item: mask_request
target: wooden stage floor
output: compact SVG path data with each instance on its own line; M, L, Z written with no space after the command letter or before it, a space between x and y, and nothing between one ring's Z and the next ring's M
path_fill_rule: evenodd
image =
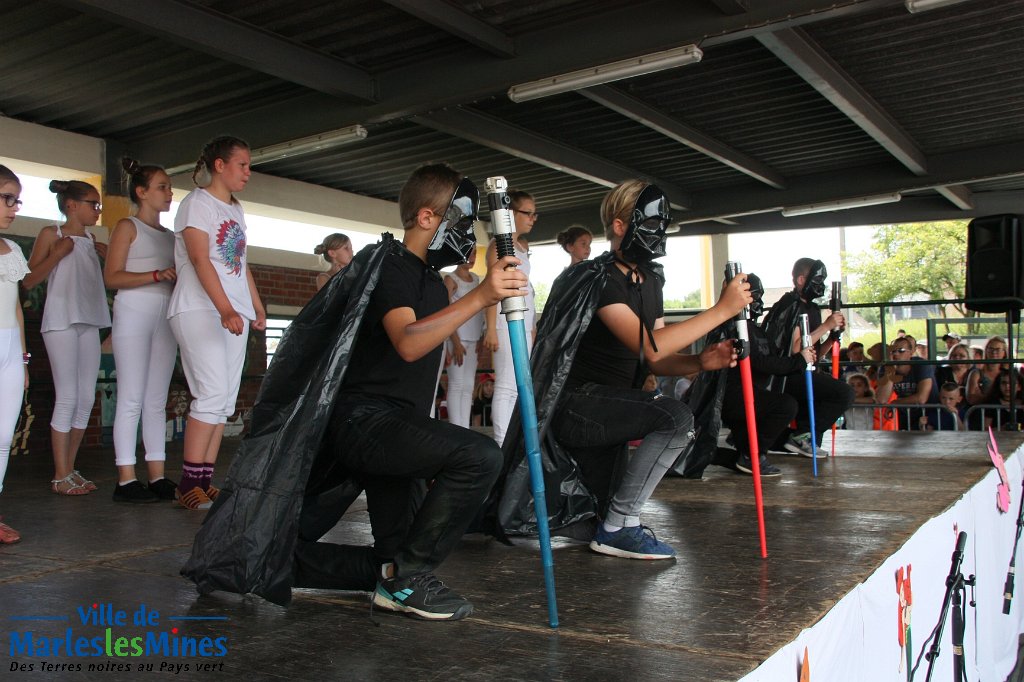
M115 480L112 451L82 453L79 466L101 489L80 499L64 498L48 493L48 452L13 458L0 502L0 513L25 536L20 544L0 547L0 613L5 627L0 667L7 674L15 663L79 664L84 672L47 672L48 679L93 679L85 667L90 663L189 665L176 679L515 680L737 680L817 620L925 522L948 507L990 469L982 434L906 434L839 432L838 457L820 462L818 479L812 478L809 458L775 455L771 460L783 469L782 477L763 481L769 558L759 558L751 478L712 466L701 481L667 478L656 491L643 519L680 553L676 562L637 562L595 555L584 544L558 540L554 550L561 628L549 629L536 543L522 541L512 548L482 537L468 536L438 574L476 605L473 616L458 623L425 623L377 611L373 625L366 594L297 590L291 607L283 609L257 598L220 593L198 599L192 584L178 575L203 515L163 504L124 506L109 500ZM90 638L104 629L81 624L76 608L104 602L132 614L142 603L161 614L161 629L169 617L223 617L217 621L176 621L189 636L227 637L225 656L217 658L158 656L127 658L10 655L12 630L62 637L69 627ZM366 510L358 503L328 538L340 542L366 542L370 538ZM1022 434L999 434L1000 450L1008 457L1024 440ZM134 672L108 672L101 679L141 679ZM68 617L26 624L13 617ZM113 635L146 634L128 624ZM196 673L196 666L213 662L213 672ZM225 442L225 452L233 452L238 443Z

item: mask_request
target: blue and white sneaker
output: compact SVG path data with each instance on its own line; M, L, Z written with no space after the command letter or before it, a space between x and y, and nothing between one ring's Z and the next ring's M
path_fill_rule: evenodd
M373 604L381 608L406 614L412 617L427 620L459 620L471 614L474 608L470 602L452 591L440 580L431 574L424 574L406 578L391 578L379 580L373 596Z
M665 543L658 541L650 528L642 526L626 527L614 532L606 531L603 526L599 527L590 544L590 548L596 552L612 556L635 559L649 560L670 559L675 557L675 550Z

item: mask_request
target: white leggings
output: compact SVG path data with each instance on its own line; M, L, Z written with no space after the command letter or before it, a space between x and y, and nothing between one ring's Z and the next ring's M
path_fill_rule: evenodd
M55 400L50 426L57 432L66 433L73 429L86 429L95 401L96 386L100 362L99 327L82 324L73 324L69 329L42 332L43 340L48 353L55 390Z
M168 390L175 363L177 345L166 316L168 298L153 296L126 301L119 296L114 303L112 342L117 374L117 399L113 430L116 466L133 466L136 462L137 432L141 415L145 461L164 461L166 457L165 443ZM153 304L144 308L139 304Z
M470 424L470 417L478 358L476 350L477 341L461 339L465 352L462 365L457 365L453 362L447 367L448 379L448 385L446 397L449 423L463 427L468 428Z
M0 492L3 488L3 481L8 463L13 435L22 406L25 377L19 327L0 329Z
M498 350L494 352L492 356L494 368L495 379L491 410L494 439L500 447L503 443L510 419L515 409L518 395L509 337L507 328L499 327L497 331L498 337ZM526 332L527 348L528 352L532 351L533 334L531 329L527 328Z
M246 351L249 328L249 321L245 320L245 328L242 334L237 336L222 327L220 315L215 311L203 310L181 312L170 319L170 324L179 345L183 367L190 390L194 398L190 406L190 417L209 424L223 424L234 413Z

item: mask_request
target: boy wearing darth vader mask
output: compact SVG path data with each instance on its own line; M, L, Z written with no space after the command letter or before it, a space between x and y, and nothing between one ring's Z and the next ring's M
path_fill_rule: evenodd
M802 313L808 315L811 343L819 358L827 348L825 342L832 331L845 327L845 318L841 311L834 311L822 322L820 308L814 301L824 295L826 289L827 269L822 261L809 258L800 258L795 262L792 272L794 289L784 294L768 313L762 325L765 333L782 355L800 354L801 342L798 318ZM816 438L818 458L826 457L829 453L821 448L821 436L852 404L854 396L852 388L848 384L816 370L812 375L816 427L820 432L811 435L806 382L792 375L784 383L784 392L796 399L799 409L796 416L796 430L784 445L786 451L809 457L813 457L811 438Z

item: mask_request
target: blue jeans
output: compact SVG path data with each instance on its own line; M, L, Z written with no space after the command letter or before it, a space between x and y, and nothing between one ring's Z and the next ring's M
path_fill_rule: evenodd
M398 533L405 536L395 543L394 559L397 577L408 577L433 571L455 547L484 502L498 475L503 461L501 451L493 440L481 434L419 414L413 410L370 396L346 396L335 409L328 439L337 466L366 483L368 509L377 544L383 540L382 535ZM433 483L416 511L412 511L421 488L409 484L416 479Z
M619 388L590 383L586 383L568 392L552 418L551 430L556 440L574 456L583 471L585 481L612 479L611 471L588 471L588 458L594 453L635 440L644 439L626 464L620 481L615 487L604 519L607 524L618 526L634 526L639 524L639 512L664 475L693 436L693 415L684 403L656 392ZM610 462L604 462L603 467L613 466ZM591 490L600 498L600 491Z

